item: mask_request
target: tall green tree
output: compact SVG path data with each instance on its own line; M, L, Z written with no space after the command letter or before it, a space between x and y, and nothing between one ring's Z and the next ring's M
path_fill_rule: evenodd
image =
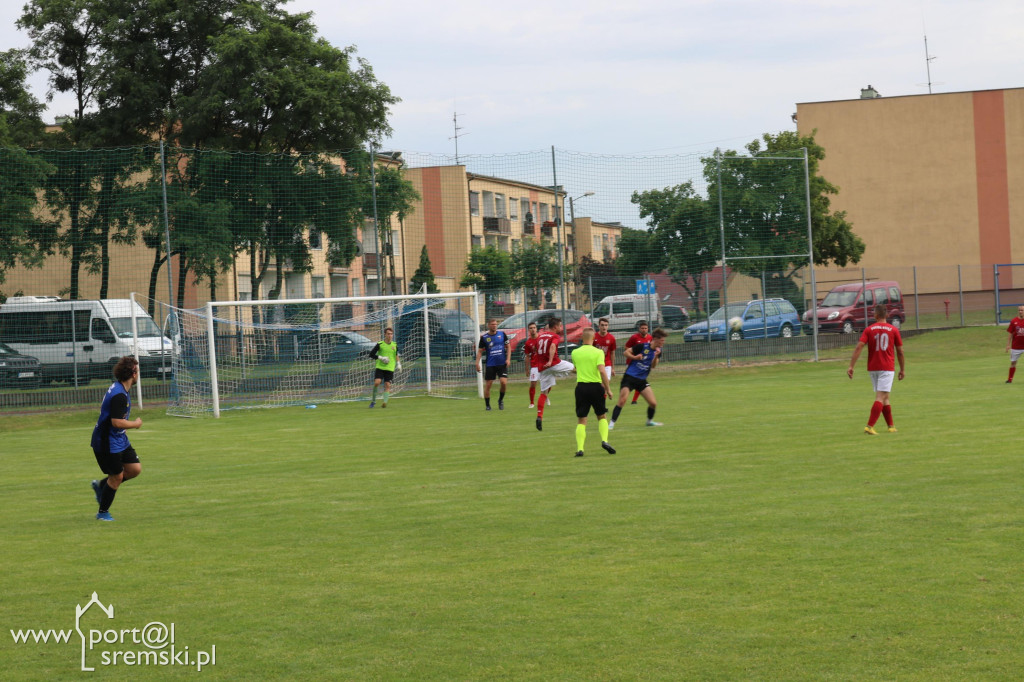
M464 288L475 287L483 292L485 296L485 309L488 317L495 315L494 304L501 293L511 289L513 280L512 260L509 253L501 250L494 246L472 249L465 266L465 270L459 286Z
M426 284L426 293L439 293L439 289L436 285L431 263L426 245L424 244L422 248L418 266L410 281L410 293L418 293Z

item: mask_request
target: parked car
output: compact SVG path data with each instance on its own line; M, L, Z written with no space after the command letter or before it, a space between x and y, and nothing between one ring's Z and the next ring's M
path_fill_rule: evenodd
M521 357L523 345L528 336L526 327L532 322L536 322L541 332L552 317L561 317L563 322L563 334L570 346L578 346L583 330L592 327L591 321L588 315L582 311L573 309L544 309L515 314L499 322L498 329L504 331L511 339L513 346L513 359Z
M681 329L686 325L689 320L687 309L681 306L669 305L661 305L661 313L664 325L672 329Z
M817 307L818 328L820 332L838 332L850 334L865 328L865 312L868 320L874 320L873 308L877 304L884 303L887 307L889 323L899 328L905 319L905 312L902 305L902 296L899 284L894 281L876 281L866 283L867 292L864 296L865 284L860 282L845 284L834 287ZM803 322L808 325L812 324L812 309L804 313Z
M650 330L662 324L662 318L659 312L659 301L657 296L653 295L631 294L623 294L604 297L594 308L591 317L595 323L603 317L609 320L609 329L613 331L621 331L625 330L636 331L639 327L640 322L648 323Z
M0 387L9 388L39 388L41 377L41 368L39 360L32 356L22 354L5 344L0 342Z
M369 357L370 353L377 343L358 332L346 331L325 331L313 335L305 340L300 348L301 358L311 360L317 359L322 363L334 363L347 362L355 359Z
M710 340L725 340L727 331L731 340L737 341L743 339L779 337L787 338L801 333L801 325L797 311L789 301L779 298L732 303L715 311L707 321L694 324L687 327L684 333L684 341L708 341L710 332Z

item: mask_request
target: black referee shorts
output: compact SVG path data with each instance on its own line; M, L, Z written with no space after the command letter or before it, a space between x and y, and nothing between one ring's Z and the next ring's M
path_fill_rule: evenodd
M607 413L604 388L601 383L590 383L577 383L575 391L576 409L576 414L578 418L583 418L587 417L592 407L596 416L599 417Z

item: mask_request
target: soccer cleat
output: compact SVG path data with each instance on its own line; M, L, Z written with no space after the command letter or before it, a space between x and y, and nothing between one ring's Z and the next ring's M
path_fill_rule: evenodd
M498 406L499 410L503 410L504 409L504 405L503 402L499 401Z
M375 401L371 401L369 405L369 409L370 407L371 409L375 407Z
M652 427L658 427L663 426L663 423L654 421L655 420L648 420L646 423L647 426Z
M609 424L608 425L609 431L613 430L615 426L615 421L609 420Z
M1012 379L1007 379L1005 383L1009 384L1012 383Z
M382 409L386 408L388 404L387 402L383 402L381 406Z
M616 450L607 442L602 442L601 446L604 450L610 454L616 454Z
M486 405L485 408L486 411L491 411L492 409L490 405Z
M106 521L111 522L115 520L110 514L109 511L101 511L96 514L96 520L102 521Z
M632 400L631 403L631 405L635 405L637 404L637 400Z
M875 429L871 426L866 426L864 430L864 433L868 435L877 435L877 433Z
M896 427L894 426L889 426L887 430L890 433L897 433L898 431Z
M542 431L542 420L539 416L536 420L536 427L538 431Z
M536 409L534 403L530 403L528 407L528 409Z
M101 500L101 483L97 480L93 480L91 483L92 488L94 491L97 504L100 504Z
M575 453L575 457L582 457L584 456L584 452L581 450L580 450Z

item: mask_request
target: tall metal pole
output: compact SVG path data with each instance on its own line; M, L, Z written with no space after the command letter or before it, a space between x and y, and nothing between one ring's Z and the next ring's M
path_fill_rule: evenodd
M167 267L168 291L169 296L168 301L169 305L174 306L172 269L171 264L171 253L172 255L169 227L168 207L167 198L167 181L165 151L165 145L162 139L160 143L162 199L163 216L165 243L167 258L166 263Z
M376 271L379 295L385 295L381 273L381 269L380 265L381 259L380 238L378 222L375 167L375 153L372 141L369 146L370 158L371 189L373 216L374 237L376 256Z
M815 274L813 256L813 239L810 192L809 185L809 163L808 150L805 146L803 150L805 177L805 189L806 199L809 266L812 295L812 314L814 357L815 361L819 361L818 350L818 323L816 303L817 299Z
M719 213L721 251L722 257L722 303L727 361L727 366L731 366L731 349L730 342L731 331L729 327L730 322L728 318L727 273L726 266L727 262L724 226L723 194L721 168L721 154L720 149L716 148L715 153L717 173ZM708 337L709 343L711 338L710 306L709 308L708 328Z
M563 226L564 221L560 217L558 206L559 193L557 179L557 173L555 155L555 149L553 144L551 148L552 160L554 207L555 220L557 221L559 243L558 244L559 274L561 297L561 303L560 316L565 324L566 291L564 273L564 255L563 251L564 247L563 240L564 235ZM563 337L564 353L568 354L567 334L563 333Z

